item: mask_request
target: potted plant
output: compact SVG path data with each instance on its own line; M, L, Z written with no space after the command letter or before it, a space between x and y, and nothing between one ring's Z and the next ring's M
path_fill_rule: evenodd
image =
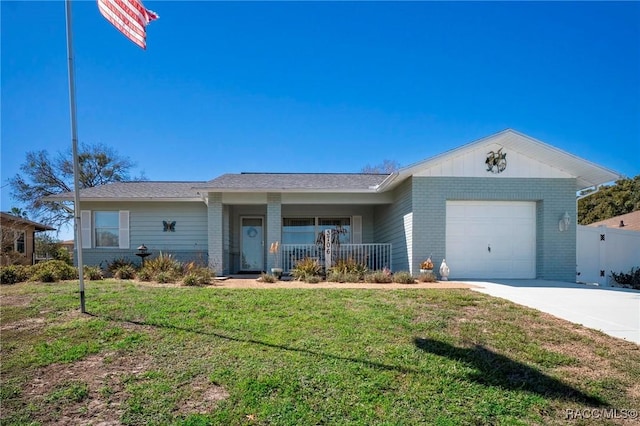
M420 263L420 273L428 273L433 271L434 265L431 259L431 257L428 257L427 259Z
M279 279L282 276L283 270L280 266L280 244L278 240L270 245L269 251L274 257L274 267L271 268L271 273Z

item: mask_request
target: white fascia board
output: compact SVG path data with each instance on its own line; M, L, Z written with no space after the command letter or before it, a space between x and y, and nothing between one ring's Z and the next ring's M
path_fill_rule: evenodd
M203 202L202 197L182 198L177 197L171 198L145 197L108 197L110 198L102 197L80 197L80 202ZM49 196L48 195L47 200L54 201L74 201L72 198Z
M346 194L351 193L374 193L378 192L375 188L359 189L333 189L329 188L323 189L284 188L272 188L266 189L262 188L258 189L210 189L204 190L201 192L224 193L300 193L342 193Z

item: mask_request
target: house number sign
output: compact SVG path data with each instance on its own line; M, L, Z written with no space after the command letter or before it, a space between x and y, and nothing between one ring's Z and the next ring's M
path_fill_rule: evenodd
M487 167L486 171L496 174L503 172L506 168L507 164L506 157L507 154L502 152L502 147L496 152L491 150L487 155L485 163Z
M326 270L330 270L328 269L331 268L332 264L332 234L331 229L327 229L323 232L325 232L325 266Z

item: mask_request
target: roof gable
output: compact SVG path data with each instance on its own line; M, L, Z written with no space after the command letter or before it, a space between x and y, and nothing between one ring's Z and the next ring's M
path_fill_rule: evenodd
M621 178L620 174L585 160L513 130L509 129L409 166L401 170L396 181L399 182L410 176L444 176L467 177L524 178L575 178L577 183L576 190L606 183Z

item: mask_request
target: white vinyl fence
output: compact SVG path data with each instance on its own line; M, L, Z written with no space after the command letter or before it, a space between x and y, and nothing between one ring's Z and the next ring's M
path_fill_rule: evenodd
M577 282L596 283L602 286L611 286L611 271L618 273L622 272L627 273L633 268L640 268L640 231L633 231L607 227L603 226L593 227L577 225Z

